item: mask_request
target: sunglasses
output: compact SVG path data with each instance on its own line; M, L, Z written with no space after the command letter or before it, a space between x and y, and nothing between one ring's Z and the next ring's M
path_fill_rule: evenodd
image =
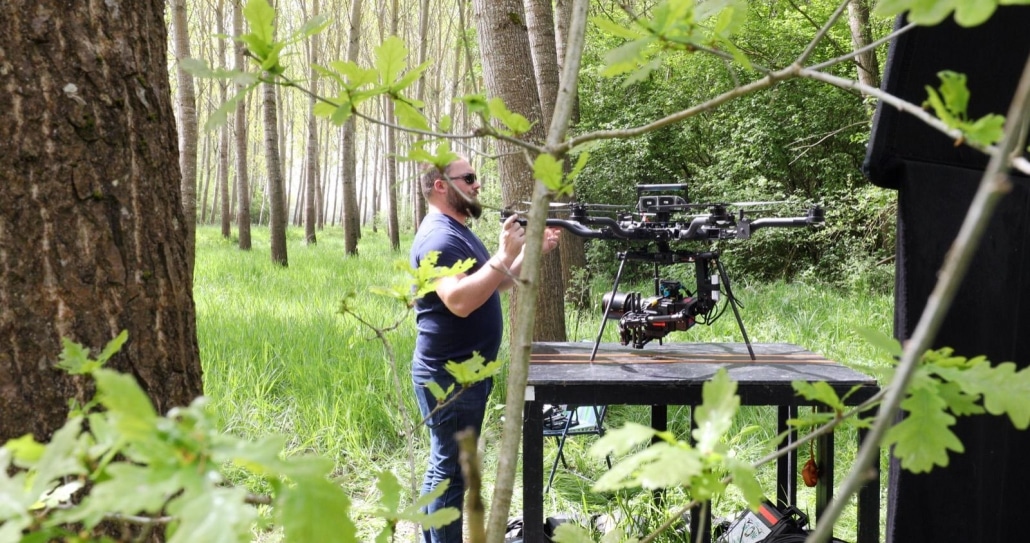
M474 173L469 173L464 175L458 176L453 176L449 179L456 180L461 180L468 185L472 185L476 183L477 179L477 175Z

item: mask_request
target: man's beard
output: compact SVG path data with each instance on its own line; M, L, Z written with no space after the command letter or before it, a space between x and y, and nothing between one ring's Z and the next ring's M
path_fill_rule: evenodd
M466 195L460 194L458 190L452 187L448 186L447 199L448 197L448 203L457 213L477 219L481 216L483 209L475 195Z

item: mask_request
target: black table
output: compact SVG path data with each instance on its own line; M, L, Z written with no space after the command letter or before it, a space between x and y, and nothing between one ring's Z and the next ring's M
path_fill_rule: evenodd
M542 404L599 405L652 405L652 427L661 430L667 429L667 405L695 406L702 404L702 386L722 367L737 383L742 405L777 406L780 431L786 430L786 419L796 416L798 406L813 404L796 395L791 385L792 381L827 382L840 396L858 387L846 400L851 406L863 402L879 390L874 379L795 345L780 343L752 343L756 359L752 361L744 343L672 343L636 349L615 344L601 344L593 363L589 361L593 343L534 343L527 383L523 433L523 506L525 542L544 542L543 482L543 427ZM877 474L858 494L858 543L876 543L879 538L879 478ZM833 486L833 434L818 442L816 460L822 470L816 492L816 517L820 516L831 497ZM796 503L797 467L796 454L781 458L777 466L777 501L782 505Z

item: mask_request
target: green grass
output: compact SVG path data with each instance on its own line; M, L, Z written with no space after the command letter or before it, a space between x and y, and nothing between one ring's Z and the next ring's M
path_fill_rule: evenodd
M228 432L248 437L280 434L286 437L290 453L310 452L334 459L338 476L362 512L378 499L372 477L380 470L394 471L405 484L409 480L407 427L412 423L401 412L417 413L407 373L414 339L413 316L408 315L397 329L387 334L397 362L396 376L384 346L368 328L339 312L340 302L349 293L355 293L349 304L364 317L384 327L405 316L404 307L368 291L401 283L406 276L394 266L397 261L406 262L410 236L402 239L402 252L391 252L385 232L364 232L358 257L346 257L339 227L319 232L317 245L305 246L301 230L291 229L288 235L289 268L270 263L266 228L253 229L253 251L239 251L234 240L223 240L217 228L204 226L198 230L195 289L199 338L206 393ZM886 294L846 293L826 287L797 283L753 284L737 279L733 290L745 306L741 314L752 342L791 342L851 366L875 365L875 351L854 333L856 324L890 332L893 300ZM563 513L588 516L620 511L623 516L659 516L649 492L601 496L589 490L590 482L600 474L605 462L588 457L585 451L593 438L574 438L565 445L570 470L561 469L545 504L548 514ZM741 437L734 447L744 458L759 458L769 450L768 441L776 431L773 408L746 408L737 419ZM670 342L742 341L733 313L728 311L711 327L701 326L669 336ZM486 491L494 478L501 412L490 410L484 433ZM570 340L594 340L601 317L589 310L568 313ZM845 432L837 439L837 481L841 480L854 456L854 434ZM647 408L621 406L610 409L609 428L630 420L648 422ZM669 406L670 429L680 437L687 436L689 408ZM425 455L425 433L417 433L413 442L416 477L420 481ZM732 494L714 506L717 515L731 514L741 507ZM835 535L853 539L853 509ZM774 469L762 469L770 498L774 496ZM814 518L811 493L802 493L800 507ZM594 281L594 298L611 286L603 278ZM521 511L521 486L513 498L512 515ZM494 402L503 403L503 377L495 388ZM615 325L606 326L605 341L616 341ZM664 502L675 507L679 497L672 491ZM554 446L549 440L545 465L553 458ZM258 491L263 490L259 482L241 479ZM507 358L506 344L499 356Z

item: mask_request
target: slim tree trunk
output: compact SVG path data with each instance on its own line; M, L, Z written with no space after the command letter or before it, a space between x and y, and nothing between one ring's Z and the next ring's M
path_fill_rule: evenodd
M129 9L97 9L89 2L64 2L55 10L27 0L0 1L0 63L6 88L27 90L8 95L0 109L0 280L0 426L0 442L30 433L44 442L67 420L70 398L82 405L93 398L92 380L56 369L64 338L84 345L97 352L122 331L128 331L128 341L106 365L134 376L161 413L188 404L202 392L201 372L178 156L178 146L169 80L164 2L142 2Z
M869 25L869 8L867 0L850 0L848 4L848 17L853 46L855 50L859 50L872 42L871 31ZM855 56L859 81L874 88L880 88L880 71L875 49L870 49Z
M316 211L316 202L317 188L319 184L319 169L318 126L314 111L318 89L318 73L314 66L318 63L319 34L315 34L309 40L309 83L312 93L309 97L309 105L307 129L307 158L304 223L305 229L305 243L310 244L316 244L316 224L317 220ZM312 17L319 15L319 7L318 0L312 0Z
M239 235L238 245L241 250L250 250L252 246L251 235L250 194L247 161L247 118L246 101L241 100L238 104L234 116L234 124L236 145L236 190L238 206L238 211L237 215ZM242 0L234 0L233 21L233 35L243 35L243 27ZM236 70L241 71L245 69L244 58L242 46L237 44L234 53L234 64ZM243 89L241 84L238 89Z
M582 237L571 235L563 235L559 247L561 262L562 283L566 300L580 308L588 308L590 301L590 294L589 281L582 274L586 267L586 262L584 241ZM573 0L556 0L555 5L555 37L558 71L561 75L565 65L566 45L572 13ZM577 124L579 117L578 96L575 96L571 120L572 125ZM564 195L559 201L570 202L572 198ZM571 164L567 160L566 165L567 171L571 168Z
M360 215L357 198L356 177L357 172L355 143L357 126L355 117L351 116L344 125L341 144L344 167L342 179L343 223L345 242L345 254L357 256L360 225ZM347 56L348 61L358 63L360 50L360 34L363 0L352 0L349 21Z
M263 99L262 109L264 117L265 143L270 215L269 231L270 239L270 250L272 262L286 267L288 263L286 239L287 213L285 192L280 159L278 140L276 98L276 92L275 85L271 83L262 83Z
M176 63L176 72L178 83L176 101L178 105L180 158L182 202L184 211L187 246L187 263L192 275L195 255L196 201L198 130L195 87L192 75L181 68L178 61L191 58L188 30L186 2L182 0L173 0L171 22Z

